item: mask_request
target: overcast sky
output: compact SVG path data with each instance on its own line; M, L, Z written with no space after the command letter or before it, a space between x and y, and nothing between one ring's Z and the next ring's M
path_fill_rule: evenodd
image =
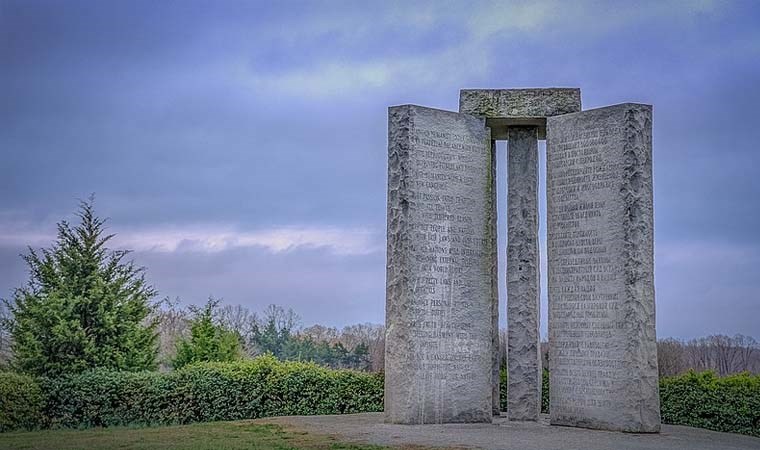
M131 249L162 296L179 297L183 303L201 303L210 295L258 310L273 302L297 310L306 325L384 321L387 106L406 102L456 111L460 88L581 87L584 109L629 101L654 104L654 144L657 335L689 338L714 333L760 335L760 2L702 1L582 2L557 1L505 2L325 2L60 1L0 1L0 298L28 279L20 254L28 246L50 246L58 220L72 219L79 199L96 192L98 213L109 218L115 246ZM500 209L504 212L505 172L500 171ZM542 306L546 333L546 288ZM499 225L503 237L506 224L502 214ZM502 170L505 149L498 147Z

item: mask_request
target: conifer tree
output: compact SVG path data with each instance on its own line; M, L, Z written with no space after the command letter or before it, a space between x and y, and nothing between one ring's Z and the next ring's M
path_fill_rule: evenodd
M177 347L177 353L172 365L176 368L180 368L186 365L197 362L226 362L240 359L242 355L242 347L239 335L216 321L216 314L219 301L211 298L203 308L191 307L193 314L190 326L190 336L180 341Z
M105 233L106 219L97 218L94 209L94 196L80 203L78 215L80 222L75 227L64 221L59 222L57 239L51 248L36 251L31 248L22 256L29 268L30 278L26 285L15 290L12 298L7 303L11 314L7 324L12 337L13 364L17 369L36 375L55 376L65 373L76 373L90 368L101 367L133 371L155 368L157 351L155 323L148 323L148 317L155 305L156 290L145 281L144 269L125 259L130 252L126 250L110 250L105 246L115 235Z

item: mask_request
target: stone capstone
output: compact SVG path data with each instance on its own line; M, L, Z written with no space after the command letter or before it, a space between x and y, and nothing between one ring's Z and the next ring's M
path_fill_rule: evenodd
M546 118L553 116L581 111L581 99L580 88L531 88L529 89L466 89L460 90L459 112L485 117L487 126L492 129L492 139L499 140L507 139L506 132L508 126L538 126L538 139L545 139Z

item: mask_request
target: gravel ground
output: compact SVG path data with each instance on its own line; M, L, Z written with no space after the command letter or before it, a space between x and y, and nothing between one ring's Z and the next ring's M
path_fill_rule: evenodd
M682 426L663 425L661 434L635 434L589 430L577 428L549 426L548 417L543 415L540 422L508 422L505 417L496 418L493 424L405 425L383 424L383 413L367 413L362 414L323 416L294 416L263 419L263 422L277 423L311 433L333 435L347 441L396 446L416 446L466 448L489 450L650 450L733 450L760 449L760 438L728 433L717 432Z

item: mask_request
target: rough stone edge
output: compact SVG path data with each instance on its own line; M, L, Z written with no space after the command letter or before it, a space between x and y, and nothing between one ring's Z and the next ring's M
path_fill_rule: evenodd
M652 151L652 105L634 104L624 104L623 159L623 182L619 191L625 206L623 219L626 290L623 306L626 316L626 322L632 324L626 350L631 367L630 373L639 374L638 382L628 385L628 398L638 399L640 404L638 417L632 417L630 421L641 425L638 429L628 431L652 433L660 431L661 425L655 321L654 262L654 241ZM641 317L649 317L644 322Z
M396 311L403 302L398 300L408 291L407 282L409 278L407 259L408 255L409 236L406 232L406 215L402 207L396 199L400 197L405 188L409 175L405 162L409 159L411 144L409 136L413 121L411 105L402 105L388 108L388 165L387 206L386 305L386 324L385 373L392 376L398 370L392 367L395 360L393 356L396 345L402 345L402 340L396 336L395 318L400 317L400 313ZM384 385L384 413L385 421L391 423L400 423L404 414L393 407L394 401L387 376Z

